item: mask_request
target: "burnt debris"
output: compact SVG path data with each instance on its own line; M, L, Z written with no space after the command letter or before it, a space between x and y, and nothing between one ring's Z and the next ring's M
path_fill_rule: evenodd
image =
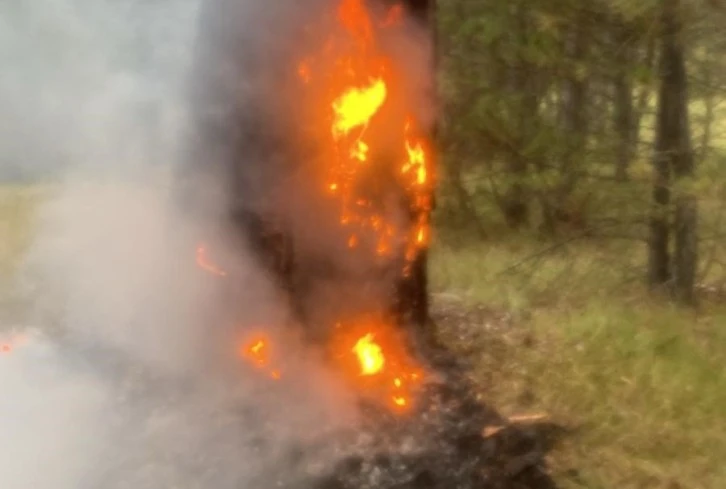
M414 413L401 417L371 408L363 428L356 436L366 441L359 444L329 471L310 482L310 487L322 489L351 489L355 488L400 489L555 489L556 485L547 473L545 456L564 433L563 429L547 421L519 424L504 418L475 398L473 387L467 379L465 371L446 349L436 346L428 349L426 354L435 366L439 380L428 385L420 398L420 405Z

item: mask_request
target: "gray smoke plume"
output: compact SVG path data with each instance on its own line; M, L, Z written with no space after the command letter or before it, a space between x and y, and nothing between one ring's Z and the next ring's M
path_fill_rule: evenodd
M194 185L208 213L187 213L177 198L178 173L194 135L190 114L206 98L190 82L190 72L205 69L204 40L197 35L200 25L207 36L226 36L221 43L254 54L250 65L220 74L223 83L236 83L241 99L227 102L251 116L264 116L254 101L264 103L263 111L284 110L270 94L244 93L282 69L274 59L290 47L283 37L305 25L306 17L333 0L261 2L250 0L218 0L206 11L194 0L147 2L96 0L8 0L0 8L0 175L10 181L51 181L34 226L34 240L17 283L29 306L16 341L6 324L0 331L0 341L13 345L11 351L0 353L0 485L3 489L254 488L297 482L324 469L340 456L334 447L357 417L350 394L335 373L318 359L319 353L301 345L284 297L239 239L215 218L228 204L215 177L212 153L197 155L211 161ZM249 334L261 332L273 341L273 360L282 368L282 378L275 382L240 358L240 349ZM200 242L205 244L206 258L224 268L224 277L204 270L194 262ZM205 14L222 14L226 29L204 31ZM206 107L224 122L226 101ZM303 217L292 204L287 219ZM274 163L259 159L252 162L260 168Z

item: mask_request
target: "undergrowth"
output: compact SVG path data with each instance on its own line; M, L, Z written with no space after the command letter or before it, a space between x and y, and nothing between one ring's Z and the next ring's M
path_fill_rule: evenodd
M457 336L440 332L471 359L485 399L506 412L541 411L572 430L552 456L552 467L563 488L618 489L669 488L718 489L726 485L726 416L726 307L705 299L698 311L680 309L648 295L642 285L643 244L628 241L607 246L583 242L537 254L550 245L520 239L464 247L435 249L431 264L432 281L443 300L456 301L468 309L480 304L501 309L514 317L512 322L494 333L506 339L497 343L491 334L478 335L478 345L457 345ZM495 343L505 348L492 358ZM483 328L484 324L471 324L469 328Z

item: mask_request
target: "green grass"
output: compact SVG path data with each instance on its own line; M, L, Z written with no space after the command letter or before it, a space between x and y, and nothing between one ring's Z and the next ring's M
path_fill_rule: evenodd
M514 324L479 335L477 342L458 345L456 335L449 332L444 320L441 334L471 358L485 398L505 412L542 411L575 430L551 456L555 474L564 488L665 488L720 489L726 485L726 387L726 307L706 303L698 313L680 309L648 297L639 282L631 279L643 248L632 243L611 248L584 243L509 270L507 266L535 253L536 245L509 242L457 249L440 249L432 255L432 280L448 301L458 300L463 308L482 303L515 313ZM469 327L482 328L481 321Z

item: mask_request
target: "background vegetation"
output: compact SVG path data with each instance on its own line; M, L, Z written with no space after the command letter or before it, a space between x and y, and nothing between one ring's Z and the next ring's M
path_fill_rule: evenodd
M543 412L575 430L553 455L553 467L564 488L726 488L726 468L720 461L726 454L726 335L724 221L726 186L725 40L726 4L696 0L592 1L556 0L509 1L439 0L438 5L440 87L444 114L440 129L438 239L431 266L441 333L475 364L483 395L507 412Z

